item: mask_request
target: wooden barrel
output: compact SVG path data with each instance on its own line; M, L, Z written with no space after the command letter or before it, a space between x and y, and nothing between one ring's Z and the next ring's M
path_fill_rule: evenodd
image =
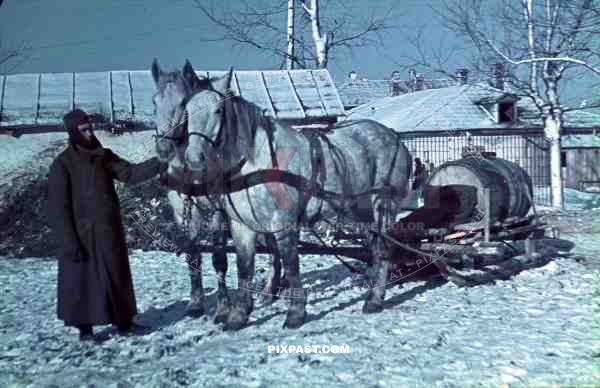
M467 157L454 161L448 162L438 167L430 176L424 188L425 207L436 207L435 203L427 198L436 198L431 193L444 186L451 186L457 188L464 186L470 186L476 188L476 199L473 209L473 201L466 201L455 210L457 222L472 222L481 218L484 214L484 188L488 188L490 192L490 222L501 221L509 217L522 217L526 215L531 207L532 193L532 182L530 177L521 167L514 163L506 160L494 157L481 158Z

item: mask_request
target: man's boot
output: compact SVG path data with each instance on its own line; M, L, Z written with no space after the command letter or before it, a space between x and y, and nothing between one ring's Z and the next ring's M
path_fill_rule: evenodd
M79 331L79 340L82 341L90 341L94 340L94 337L92 325L78 325L77 327Z

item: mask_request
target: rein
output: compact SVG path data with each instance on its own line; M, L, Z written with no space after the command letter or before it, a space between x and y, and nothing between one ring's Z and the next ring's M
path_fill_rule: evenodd
M226 181L225 179L202 183L187 183L176 177L165 175L161 176L160 182L164 185L188 196L204 196L218 194L228 194L244 190L259 185L273 182L286 184L295 188L301 191L305 191L310 195L327 201L349 199L357 199L364 196L386 192L390 194L404 194L404 191L390 186L374 189L355 194L341 194L331 191L323 189L320 184L311 182L312 181L300 175L277 169L263 169ZM224 177L232 176L230 174L225 174Z

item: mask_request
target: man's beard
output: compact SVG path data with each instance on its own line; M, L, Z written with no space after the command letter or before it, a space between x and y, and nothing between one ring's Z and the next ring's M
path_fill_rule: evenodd
M90 139L86 138L82 133L77 130L69 131L69 139L72 144L88 149L93 149L97 148L102 145L92 132Z

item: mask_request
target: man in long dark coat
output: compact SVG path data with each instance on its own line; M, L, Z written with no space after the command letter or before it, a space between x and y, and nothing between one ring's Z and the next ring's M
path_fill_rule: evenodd
M81 340L93 339L93 325L115 324L121 333L132 330L132 320L137 310L118 198L114 188L114 179L133 184L153 178L165 170L166 166L155 157L138 164L129 163L101 145L93 133L88 114L77 109L64 116L64 123L69 135L69 145L54 161L51 166L48 183L48 215L58 241L58 318L65 321L65 325L78 327Z

